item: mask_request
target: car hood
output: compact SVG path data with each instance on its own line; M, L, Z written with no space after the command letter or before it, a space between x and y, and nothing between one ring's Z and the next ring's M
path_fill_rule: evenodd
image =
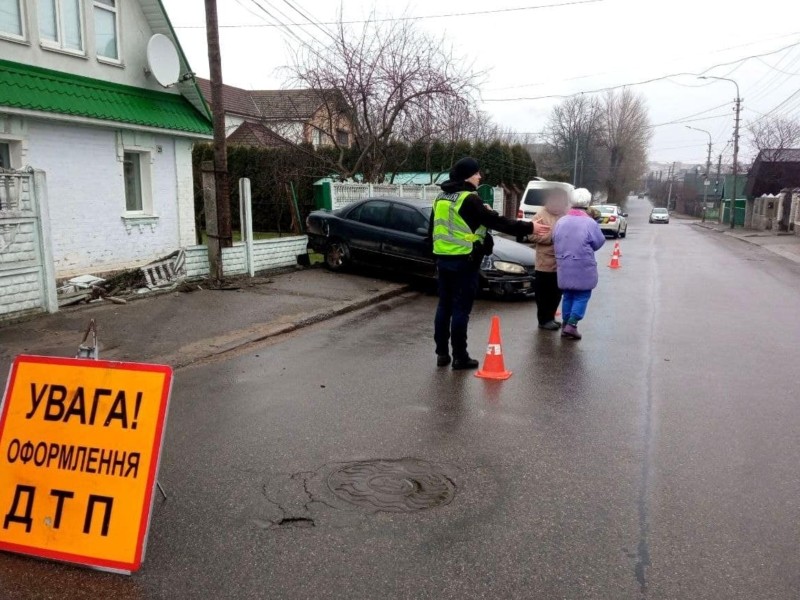
M492 258L498 260L512 262L531 268L535 265L535 253L533 249L528 246L516 242L499 236L494 236L494 246Z

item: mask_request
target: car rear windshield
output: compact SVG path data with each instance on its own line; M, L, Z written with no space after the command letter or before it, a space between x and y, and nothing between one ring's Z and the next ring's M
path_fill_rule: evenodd
M667 210L664 208L654 208L652 212L655 214L667 214Z
M543 206L546 199L546 192L549 190L543 189L529 189L526 193L524 198L523 203L529 206Z
M617 207L612 205L602 205L596 208L602 213L600 214L612 214L616 212Z

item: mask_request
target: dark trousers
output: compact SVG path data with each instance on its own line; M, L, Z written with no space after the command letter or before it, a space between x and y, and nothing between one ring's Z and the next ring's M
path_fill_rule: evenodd
M440 257L437 261L438 271L438 289L439 299L435 319L435 332L436 354L441 355L449 355L449 343L452 343L453 358L462 359L468 357L467 344L467 333L469 318L478 288L479 278L477 266L468 257Z
M536 271L535 276L537 311L538 322L541 326L551 321L555 320L555 316L562 297L562 291L558 288L557 273Z

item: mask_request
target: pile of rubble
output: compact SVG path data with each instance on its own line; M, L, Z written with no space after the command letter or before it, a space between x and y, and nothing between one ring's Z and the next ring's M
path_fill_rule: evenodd
M69 306L84 303L95 303L109 301L118 304L126 304L128 297L160 291L179 289L186 286L185 252L180 250L140 268L123 271L105 279L89 274L71 278L57 288L57 294L59 307Z

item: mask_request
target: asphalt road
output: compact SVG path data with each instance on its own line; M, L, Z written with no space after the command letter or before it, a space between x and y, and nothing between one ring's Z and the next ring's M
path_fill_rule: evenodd
M0 595L3 599L310 598L512 598L795 599L800 597L800 511L798 365L800 361L800 267L762 250L674 219L670 225L647 225L648 204L632 199L629 238L623 241L622 270L607 269L612 241L598 253L602 276L582 329L585 339L574 343L535 328L535 304L479 302L471 326L472 354L482 354L492 314L501 315L506 366L515 373L507 382L493 382L435 367L431 335L435 298L420 296L337 319L229 358L180 370L176 379L160 479L171 497L156 503L144 569L128 578L6 555L0 556ZM345 502L331 491L341 482L343 462L416 458L439 473L440 507L412 513L377 512ZM373 488L386 491L407 484L378 477Z

